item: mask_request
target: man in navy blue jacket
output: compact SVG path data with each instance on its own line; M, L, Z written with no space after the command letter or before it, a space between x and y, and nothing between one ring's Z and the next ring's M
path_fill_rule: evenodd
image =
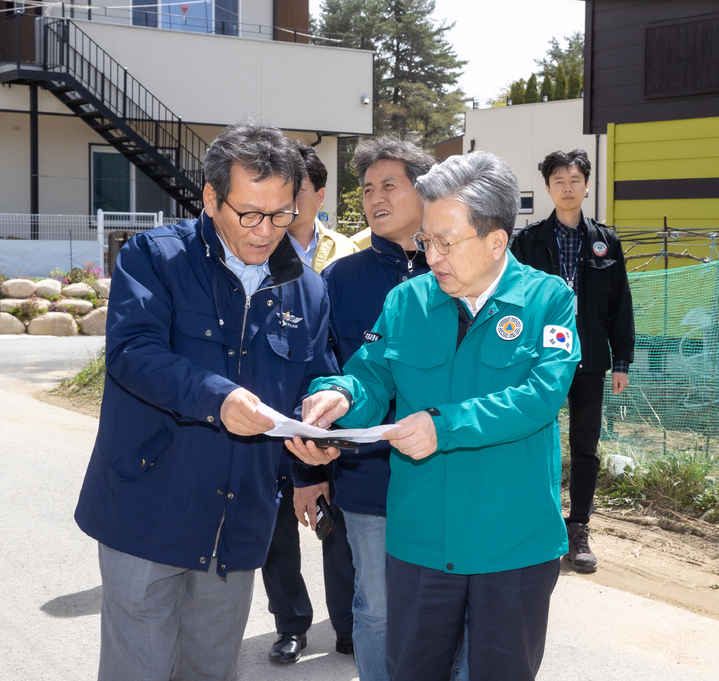
M362 188L364 209L372 234L372 247L337 260L324 270L322 275L327 283L331 302L331 329L335 353L341 367L366 340L382 310L386 295L394 287L407 279L429 271L423 253L416 250L410 235L420 230L424 205L414 186L417 177L427 172L435 160L412 142L387 137L360 141L353 160ZM386 654L385 530L390 446L385 440L374 444L361 446L358 455L345 451L334 462L335 503L343 510L355 568L355 585L353 637L356 660L361 681L388 681L390 677ZM296 465L293 474L295 481L295 510L300 522L306 525L305 514L314 528L316 499L329 488L322 469ZM393 402L384 422L394 423L395 413Z
M98 435L75 514L79 527L98 541L103 593L100 677L104 681L167 681L171 679L234 679L252 594L254 571L264 563L275 522L277 493L286 481L292 464L281 442L262 435L275 424L256 410L260 401L289 416L298 407L311 378L338 371L328 344L329 302L325 282L298 258L285 231L296 215L295 199L304 177L304 163L293 145L276 129L257 126L230 126L213 143L205 156L204 214L198 219L138 234L121 250L114 275L107 320L107 374Z

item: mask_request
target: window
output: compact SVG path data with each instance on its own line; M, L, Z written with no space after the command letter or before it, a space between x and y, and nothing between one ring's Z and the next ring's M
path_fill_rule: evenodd
M533 191L524 191L520 193L520 205L519 214L533 214Z
M156 4L152 4L150 0L132 0L132 4L133 8L132 13L132 25L156 28L158 23L157 19L158 15L158 7Z
M161 211L166 215L173 215L174 203L171 197L116 150L106 147L91 147L91 204L93 214L98 210L117 212L145 212L156 213Z

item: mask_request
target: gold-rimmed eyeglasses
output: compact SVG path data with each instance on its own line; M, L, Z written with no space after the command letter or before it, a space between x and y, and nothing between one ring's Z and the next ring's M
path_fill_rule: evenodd
M444 237L436 236L431 238L421 232L417 232L411 237L418 250L426 253L428 250L431 243L440 255L448 255L451 247L456 244L469 239L478 238L477 234L451 242L447 241Z
M253 228L261 224L265 217L270 218L271 223L274 227L281 228L285 228L289 227L298 215L298 211L279 211L272 213L265 213L258 211L253 211L241 212L232 206L227 199L223 199L229 208L238 215L240 226L247 228Z

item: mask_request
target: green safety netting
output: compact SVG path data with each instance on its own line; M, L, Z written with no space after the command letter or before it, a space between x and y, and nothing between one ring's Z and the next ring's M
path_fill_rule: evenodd
M694 451L719 454L719 261L660 271L637 272L629 275L633 299L636 331L635 360L630 369L630 385L620 397L612 395L610 379L606 383L602 437L605 445L614 446L616 452L638 457L681 451Z

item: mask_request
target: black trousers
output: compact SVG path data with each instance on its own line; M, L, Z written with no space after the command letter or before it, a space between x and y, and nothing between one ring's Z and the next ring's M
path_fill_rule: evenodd
M597 446L600 439L605 372L576 372L568 395L569 411L569 436L571 463L569 494L570 494L570 516L564 520L568 523L588 523L594 508L593 501L600 462L597 453Z
M282 491L275 530L266 562L262 569L262 576L269 603L269 610L275 617L277 633L305 633L310 627L313 617L313 609L301 571L300 544L297 519L294 512L293 499L294 488L291 481ZM351 551L346 536L346 529L342 512L332 501L330 507L336 523L322 543L325 592L326 602L331 622L338 638L351 639L353 622L352 607L354 592L354 570ZM331 463L326 469L330 487L330 498L334 499Z
M387 652L392 681L449 681L453 664L461 645L467 616L469 672L469 681L533 681L540 666L544 651L550 598L559 574L559 559L528 567L489 574L457 575L412 564L388 556L386 570L387 592Z

